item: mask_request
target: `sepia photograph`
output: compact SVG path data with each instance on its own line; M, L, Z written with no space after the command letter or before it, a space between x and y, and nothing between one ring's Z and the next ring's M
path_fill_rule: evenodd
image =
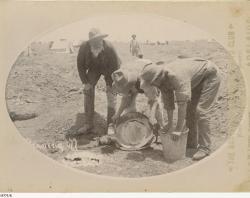
M248 192L250 188L249 82L250 62L250 26L249 3L241 1L233 2L217 2L119 1L2 1L0 5L0 44L0 79L0 197L16 197L15 193L67 193L71 193L73 197L81 193L140 192L144 194L166 192L181 192L185 197L187 192Z
M24 138L42 153L64 165L94 174L118 177L146 177L169 173L189 166L213 154L233 133L241 120L246 101L244 82L239 68L227 50L205 32L187 23L169 18L159 17L155 15L111 15L92 17L57 29L30 43L24 51L19 55L10 72L6 87L6 101L9 114L17 129Z

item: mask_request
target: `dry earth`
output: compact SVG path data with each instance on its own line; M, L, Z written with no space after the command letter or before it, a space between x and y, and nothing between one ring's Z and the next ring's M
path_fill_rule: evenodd
M23 53L18 57L10 73L6 87L6 99L8 111L15 115L36 115L36 118L24 120L16 120L14 123L18 130L27 141L33 144L43 153L56 160L69 166L93 173L104 175L126 177L142 177L162 174L177 170L188 166L194 163L190 157L193 151L188 149L186 158L171 164L166 162L163 157L161 144L152 144L150 148L141 151L131 152L118 150L114 145L106 146L97 146L92 137L103 135L105 129L106 101L104 82L102 78L97 85L95 105L96 110L95 123L95 135L83 136L78 139L78 151L74 150L65 138L66 133L76 130L81 127L84 120L83 97L81 90L82 85L78 76L76 65L76 59L77 51L73 54L63 54L52 52L48 49L48 44L34 43L32 45L33 53L30 57ZM194 42L188 41L172 41L169 45L153 46L143 45L144 57L156 61L163 60L167 62L174 60L180 55L192 56L196 56L209 59L215 62L221 70L223 78L220 92L216 104L211 112L212 134L212 150L214 151L220 147L225 141L229 135L233 133L240 122L245 104L245 91L244 82L240 70L235 64L230 55L217 42L198 41ZM114 43L123 62L125 63L132 59L128 51L128 44L124 43ZM141 95L138 100L138 106L139 110L144 109L146 99Z

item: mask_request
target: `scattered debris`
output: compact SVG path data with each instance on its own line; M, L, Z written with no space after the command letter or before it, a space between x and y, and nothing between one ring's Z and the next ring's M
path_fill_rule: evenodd
M80 151L72 153L71 153L65 156L63 160L63 163L72 165L73 166L95 166L100 164L103 163L103 155L99 154L97 154L87 151Z
M233 94L237 93L238 91L238 89L235 89L233 92Z
M70 97L72 95L78 94L82 94L83 93L83 89L79 89L75 91L68 91L69 93L64 95L64 97Z
M73 87L75 88L71 88L71 89L67 91L70 92L76 92L80 90L80 88Z
M22 113L24 114L13 112L9 112L10 117L12 121L19 121L32 119L37 117L39 115L36 113Z
M108 145L112 144L115 140L115 138L111 138L113 137L109 135L105 135L103 136L98 139L97 138L98 145Z

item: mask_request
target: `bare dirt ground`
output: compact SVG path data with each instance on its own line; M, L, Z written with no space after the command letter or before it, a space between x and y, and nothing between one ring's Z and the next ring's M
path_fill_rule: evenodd
M95 134L87 136L83 136L78 139L78 150L74 150L66 139L65 134L78 129L82 126L84 120L83 95L80 90L82 86L76 68L76 61L77 51L73 54L66 54L51 52L46 44L37 43L32 45L33 55L29 56L21 54L16 61L11 71L7 82L6 91L6 99L8 111L17 114L35 114L37 117L25 120L16 120L14 123L18 130L27 141L35 145L38 150L61 163L73 167L95 174L124 177L143 177L157 175L166 173L181 169L195 163L191 158L192 150L187 150L187 157L171 164L166 162L163 157L161 144L157 144L153 143L150 148L144 150L132 152L118 150L114 145L104 146L97 146L92 137L100 136L105 132L106 102L105 88L103 78L98 82L96 93L95 108L96 112L95 119ZM186 41L174 42L170 42L169 45L153 46L143 45L144 57L156 61L163 60L167 62L174 60L180 55L193 56L207 58L215 62L221 70L223 79L220 92L218 98L210 115L212 127L212 151L218 149L226 140L229 135L233 133L240 122L245 104L245 89L243 79L239 69L235 64L229 54L217 42L198 41L194 42ZM125 63L132 59L129 53L128 43L114 43L123 62ZM142 95L138 99L138 109L142 110L146 103L146 99Z

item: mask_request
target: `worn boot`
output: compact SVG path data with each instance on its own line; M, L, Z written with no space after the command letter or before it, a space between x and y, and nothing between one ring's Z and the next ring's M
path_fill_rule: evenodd
M201 117L198 121L198 139L199 145L205 148L208 148L209 149L211 145L210 132L210 123L209 118L205 117L206 116L201 116Z
M210 154L210 149L211 141L209 135L210 134L209 119L204 115L200 114L200 117L197 122L198 124L198 138L199 146L198 151L194 154L193 159L194 160L200 160L204 158Z
M210 154L210 149L203 147L199 147L197 152L193 155L192 159L197 161L202 159L206 157Z

